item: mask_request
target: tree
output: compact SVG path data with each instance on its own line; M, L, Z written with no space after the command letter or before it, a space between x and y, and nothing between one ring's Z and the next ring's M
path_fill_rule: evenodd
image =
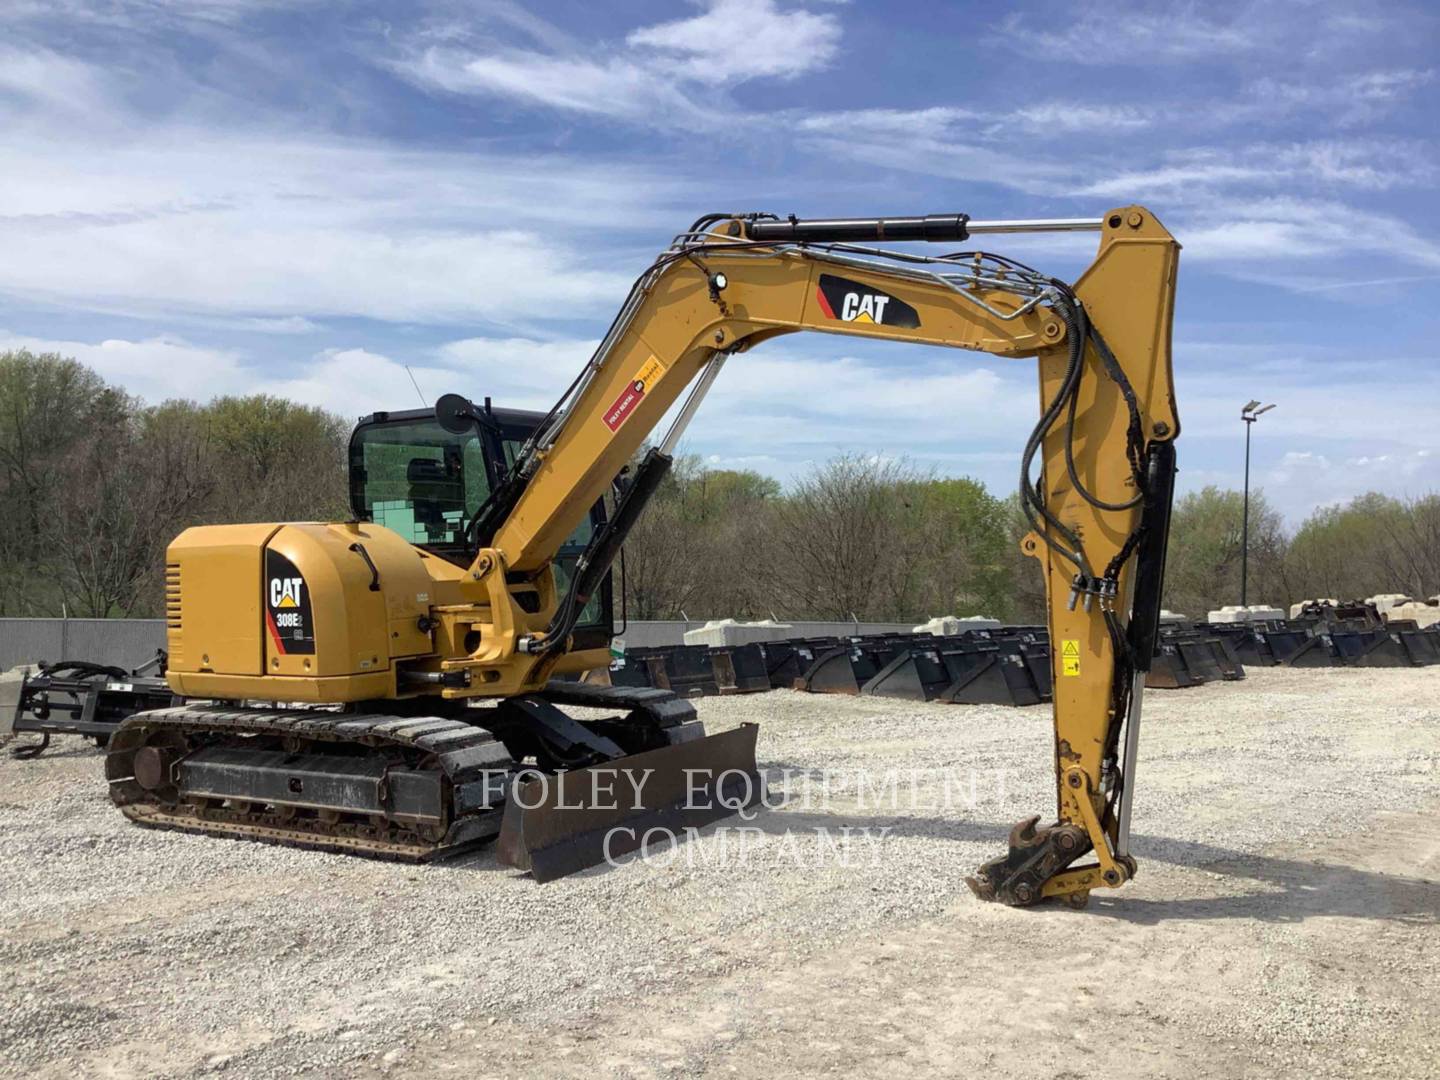
M73 499L84 493L66 476L76 456L87 447L101 445L126 423L136 404L83 365L55 354L41 354L21 350L0 353L0 494L7 512L0 516L0 556L5 572L0 574L0 614L44 614L58 609L63 597L50 570L60 552L55 545L64 541L55 528L56 500L61 493Z
M679 456L626 543L625 569L629 615L637 619L669 619L687 615L754 617L768 613L768 598L762 594L754 568L765 533L763 521L779 494L779 485L772 479L750 471L707 470L697 457Z
M1379 593L1404 592L1423 599L1440 590L1440 496L1433 494L1406 502L1373 492L1358 496L1346 505L1318 509L1302 523L1290 545L1287 566L1291 594L1297 598L1331 597L1354 600Z
M342 418L317 408L266 395L219 398L201 408L215 456L216 494L212 521L321 520L348 516L346 451L350 429Z
M346 422L324 411L271 397L222 398L205 405L176 401L146 407L72 359L23 351L0 354L0 495L8 512L0 517L0 615L157 615L162 609L164 549L188 525L205 522L326 519L346 516Z
M1166 565L1165 607L1197 619L1204 619L1209 611L1239 601L1243 503L1242 493L1211 486L1178 498L1174 506ZM1250 548L1248 594L1252 602L1284 603L1283 562L1287 547L1279 514L1270 507L1261 491L1251 492L1249 515Z

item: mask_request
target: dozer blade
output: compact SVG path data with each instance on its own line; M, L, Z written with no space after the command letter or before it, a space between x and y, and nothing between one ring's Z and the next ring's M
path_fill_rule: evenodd
M644 846L684 836L686 829L703 827L756 803L765 794L755 755L758 726L744 723L737 729L615 759L603 764L512 783L505 806L496 852L499 863L529 872L537 882L548 882L631 853Z

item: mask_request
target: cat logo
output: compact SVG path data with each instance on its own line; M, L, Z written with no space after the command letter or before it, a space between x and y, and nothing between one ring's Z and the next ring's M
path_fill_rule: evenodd
M873 287L834 275L821 274L816 292L817 305L825 318L849 323L891 326L914 329L920 326L918 314L913 307L901 300Z
M265 572L262 581L265 623L274 656L315 653L314 626L310 602L304 579L295 565L279 552L267 548L265 554Z
M303 579L299 577L287 577L285 578L271 578L269 584L269 591L270 607L275 608L294 608L299 607L302 601Z

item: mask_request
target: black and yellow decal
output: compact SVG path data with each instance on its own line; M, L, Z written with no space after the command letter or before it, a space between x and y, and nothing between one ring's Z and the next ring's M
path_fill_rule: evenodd
M839 321L874 324L914 329L921 325L917 310L903 301L872 286L830 274L820 274L816 293L817 302L826 318Z
M315 652L314 627L308 587L294 564L284 556L267 548L265 553L264 598L266 628L275 651L280 655L311 654Z

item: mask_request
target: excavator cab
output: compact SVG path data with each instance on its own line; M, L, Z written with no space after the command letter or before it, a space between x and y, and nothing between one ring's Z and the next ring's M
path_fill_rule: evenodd
M466 544L464 530L545 416L540 412L492 407L486 411L487 423L456 434L441 425L433 408L379 412L361 418L353 432L349 449L349 482L351 509L356 519L384 526L419 547L458 566L468 566L475 552ZM612 577L608 573L577 621L571 651L607 649L612 635L614 603ZM567 588L577 562L594 534L608 519L602 498L558 550L554 563L560 590Z

